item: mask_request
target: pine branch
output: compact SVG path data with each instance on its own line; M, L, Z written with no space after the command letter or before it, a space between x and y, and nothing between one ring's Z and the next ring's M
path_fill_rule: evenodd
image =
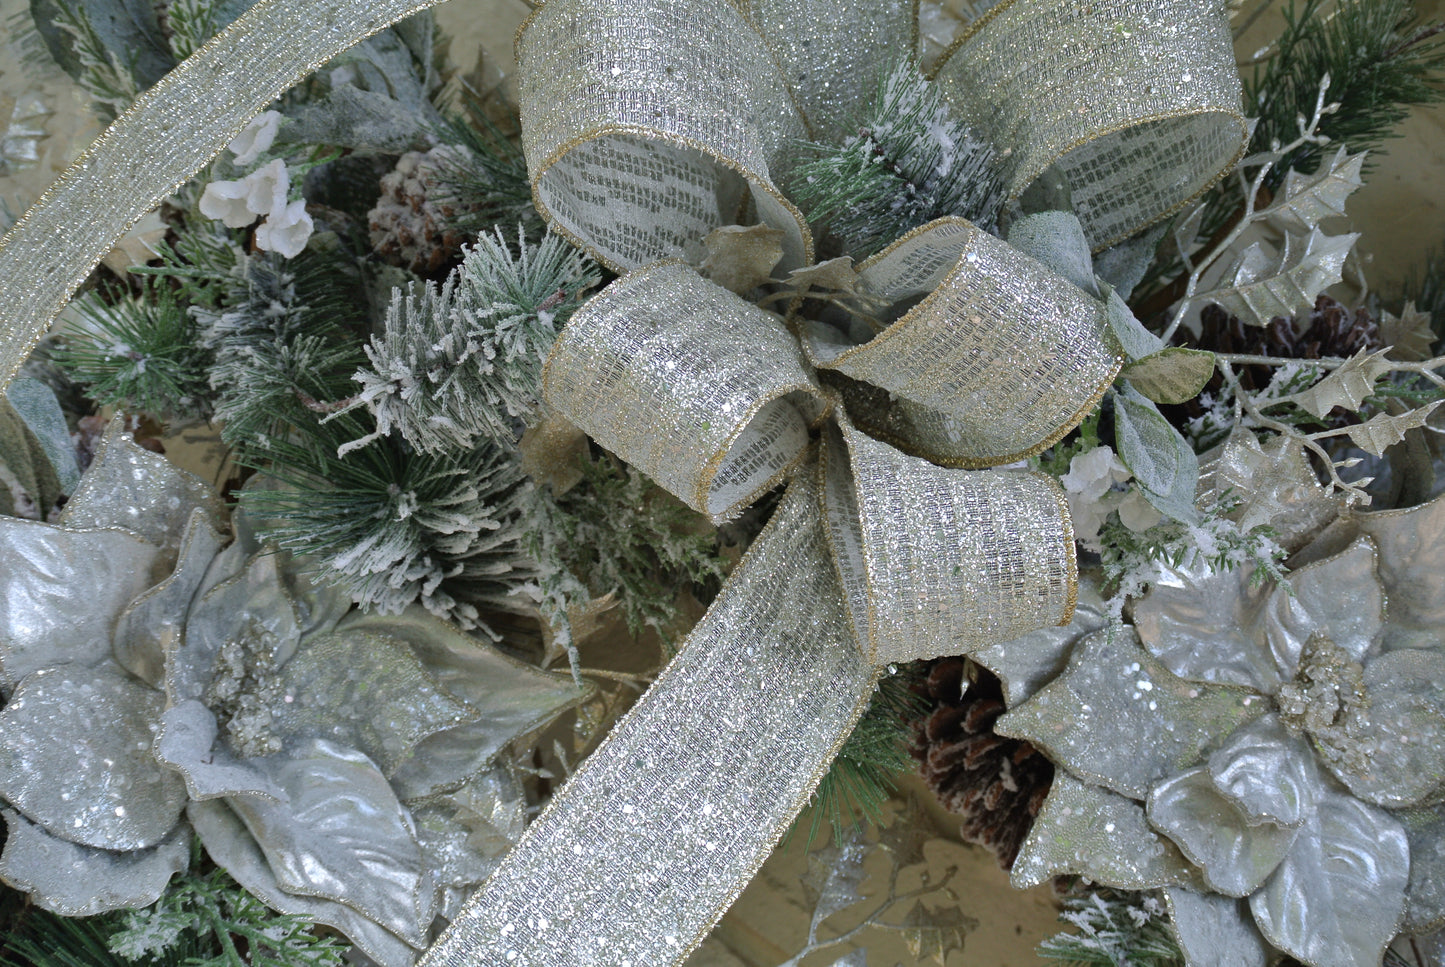
M463 153L441 164L435 173L440 197L450 202L457 212L450 220L450 227L465 235L476 236L491 231L496 225L520 223L527 239L539 239L547 229L534 205L525 158L521 150L490 117L482 100L473 90L463 92L462 104L463 114L448 116L446 127L437 133L440 142L460 147Z
M787 177L793 194L811 221L825 225L856 258L871 255L911 229L946 215L961 215L986 228L994 225L1003 200L1003 188L996 150L978 138L968 126L953 119L944 98L933 84L923 79L912 62L904 62L885 76L871 105L857 121L856 132L840 145L814 143L803 145L805 160Z
M1084 895L1065 898L1060 919L1076 928L1077 933L1060 933L1042 942L1037 949L1039 957L1077 967L1184 967L1184 958L1168 926L1168 916L1163 904L1155 895L1101 890Z

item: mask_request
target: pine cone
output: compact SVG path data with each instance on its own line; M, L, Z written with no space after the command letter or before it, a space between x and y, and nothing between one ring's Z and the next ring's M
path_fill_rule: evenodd
M1248 326L1213 303L1200 310L1201 332L1194 345L1208 351L1303 359L1330 357L1348 358L1363 349L1374 350L1382 347L1378 325L1363 306L1353 311L1326 295L1320 294L1312 310L1289 317L1274 317L1266 327ZM1241 373L1244 389L1261 390L1273 375L1274 367L1243 367Z
M455 200L447 196L441 174L448 166L459 162L462 150L448 145L440 145L424 153L409 152L401 156L394 169L381 178L381 196L368 215L371 243L378 254L387 261L422 275L434 274L459 255L467 236L451 226L458 210Z
M999 680L983 668L973 667L975 679L964 688L969 669L964 658L943 658L931 663L918 689L932 709L916 724L912 753L920 762L920 774L947 810L965 817L960 831L965 841L989 848L1006 871L1011 868L1021 845L1041 807L1052 782L1053 765L1029 743L999 736L993 732L993 723L1006 710Z

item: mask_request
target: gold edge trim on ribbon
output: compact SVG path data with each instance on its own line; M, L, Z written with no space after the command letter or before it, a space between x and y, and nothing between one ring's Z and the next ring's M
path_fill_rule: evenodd
M1240 127L1241 143L1232 158L1192 194L1127 232L1114 236L1091 248L1091 254L1096 254L1143 231L1178 212L1201 197L1231 173L1246 153L1249 145L1248 122L1241 112L1220 106L1187 109L1148 116L1083 136L1068 144L1023 185L1009 195L1009 202L1016 202L1037 177L1072 151L1087 144L1132 128L1160 121L1173 120L1210 114L1222 115L1235 122Z
M954 215L945 215L931 220L904 233L880 251L858 263L856 267L857 274L861 275L878 264L885 258L891 255L904 244L923 234L941 226L955 224L983 231L974 223L962 216Z
M804 264L812 264L814 260L814 243L811 231L803 214L771 181L737 161L721 156L702 143L685 136L650 127L619 122L606 122L587 129L585 133L576 135L556 147L538 167L537 173L530 178L534 205L551 228L616 274L624 275L638 268L624 266L601 255L594 247L558 221L550 208L543 202L540 189L542 180L550 169L569 153L587 142L617 135L632 135L694 150L743 177L753 189L760 189L778 202L795 220L801 236Z
M701 512L716 526L726 522L790 476L803 462L811 446L806 445L782 467L744 497L733 502L723 511L715 515L709 509L708 496L711 492L713 480L724 464L734 444L748 429L758 414L766 407L782 400L787 396L796 393L807 393L822 401L823 397L820 388L810 382L789 385L772 392L752 405L718 449L703 463L694 495L701 506Z
M143 92L62 172L0 237L0 251L4 251L21 234L36 212L49 205L57 194L68 188L110 144L117 134L148 110L152 101L165 96L175 87L189 84L196 68L187 66L231 41L232 36L249 30L250 23L283 3L262 1L217 33ZM142 209L125 219L124 226L110 241L110 245L79 275L66 284L67 292L58 303L43 311L44 319L29 332L15 331L7 324L0 337L0 392L9 384L80 287L113 247L161 201L191 180L205 167L205 162L189 175L166 186ZM322 60L311 59L303 69L263 102L262 107L354 45L385 30L408 17L439 4L443 0L417 0L365 33L349 37L346 45ZM6 342L17 338L25 344L11 364L5 364ZM224 128L226 143L234 139L256 114L250 112L238 126ZM211 161L227 148L224 142L211 157Z
M1043 479L1058 503L1064 529L1062 545L1068 572L1068 595L1063 615L1057 626L1066 628L1072 621L1077 607L1079 594L1079 569L1074 530L1066 493L1058 481L1050 475L1035 471L1036 476Z
M933 68L925 77L930 81L934 81L950 59L971 39L994 19L1015 4L1016 0L1001 0L1001 2L992 7L981 16L965 26L964 30L955 38L939 57Z

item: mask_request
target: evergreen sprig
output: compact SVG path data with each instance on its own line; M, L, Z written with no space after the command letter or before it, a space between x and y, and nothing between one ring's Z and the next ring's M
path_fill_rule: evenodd
M72 303L84 329L69 335L54 357L98 404L119 406L149 414L164 422L185 422L208 419L211 412L210 368L216 357L202 342L200 327L164 281L145 282L136 296L117 289L105 294L91 293Z
M514 456L488 444L470 451L438 455L416 452L397 437L383 437L338 456L342 445L371 434L373 427L353 413L326 419L301 420L261 451L241 455L241 460L279 482L279 490L249 489L241 494L242 504L260 521L262 534L286 549L310 557L330 581L343 586L361 606L395 614L414 602L463 626L490 632L483 619L483 610L519 611L525 604L517 595L535 582L535 568L524 549L525 531L523 524L524 476Z
M559 237L549 235L539 244L528 243L520 226L515 251L500 232L482 235L444 286L412 286L405 293L395 289L383 330L365 347L371 366L360 368L355 377L362 387L349 408L366 407L374 417L378 435L396 431L421 452L433 453L470 449L485 440L512 446L518 426L531 418L539 402L541 366L561 326L582 303L584 293L601 279L592 262Z
M840 144L808 143L801 149L805 159L789 176L792 193L811 221L822 224L841 240L849 253L859 258L875 253L908 231L940 216L961 215L987 228L995 223L1004 195L997 152L966 125L953 118L946 102L935 86L921 76L913 62L903 62L885 76L866 112L856 121L855 132Z
M124 63L102 40L86 10L70 0L54 0L56 11L53 24L71 37L70 47L79 64L77 82L93 99L96 113L103 122L110 122L126 110L140 92L141 87L136 78L134 64Z
M1184 958L1168 925L1168 915L1163 903L1154 895L1101 890L1063 899L1061 920L1075 927L1077 933L1060 933L1042 942L1037 949L1039 957L1076 967L1184 967Z
M525 158L521 150L492 119L480 98L470 91L463 98L463 114L448 117L446 126L437 133L442 143L458 146L462 152L450 156L439 165L435 174L439 194L456 212L448 218L451 227L463 235L475 236L487 233L500 224L520 224L527 239L539 239L547 229L534 204Z

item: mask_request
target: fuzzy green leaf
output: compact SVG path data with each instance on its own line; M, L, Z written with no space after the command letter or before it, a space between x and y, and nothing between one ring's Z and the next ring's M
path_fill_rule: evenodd
M1150 400L1126 383L1115 391L1116 449L1121 459L1133 474L1145 496L1157 510L1175 520L1192 524L1199 518L1194 502L1199 473L1198 458L1182 435L1166 420Z

